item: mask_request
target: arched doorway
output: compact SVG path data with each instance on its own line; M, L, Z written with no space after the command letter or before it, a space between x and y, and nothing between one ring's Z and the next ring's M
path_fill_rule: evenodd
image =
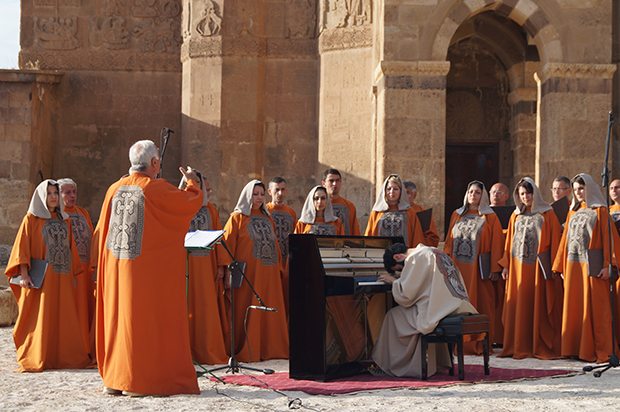
M450 62L446 91L446 161L445 212L446 230L452 211L462 205L464 192L468 181L480 180L489 188L493 183L500 181L510 186L520 177L534 172L535 156L535 132L536 88L532 74L539 59L536 46L528 44L528 37L522 27L491 10L473 16L463 22L452 37L447 57Z

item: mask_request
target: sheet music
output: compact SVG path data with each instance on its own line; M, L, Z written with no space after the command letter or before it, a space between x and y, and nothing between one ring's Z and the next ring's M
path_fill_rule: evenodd
M224 230L220 230L204 231L199 230L187 233L185 236L184 247L187 248L198 248L203 249L212 248L214 244L222 238L225 232Z

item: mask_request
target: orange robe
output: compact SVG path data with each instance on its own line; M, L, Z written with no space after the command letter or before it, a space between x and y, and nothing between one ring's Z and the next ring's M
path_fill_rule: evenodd
M19 306L19 314L13 332L19 370L31 372L49 369L69 369L84 368L93 364L89 354L88 325L76 310L79 292L76 277L81 276L83 270L73 238L69 220L60 221L56 213L52 213L52 219L42 219L28 213L24 218L18 232L5 273L9 277L19 276L20 272L20 265L25 264L30 268L30 259L46 259L48 264L41 289L28 289L15 285L10 285Z
M439 243L439 237L435 223L433 217L431 217L430 226L428 230L424 234L424 244L433 247L437 247ZM421 205L417 204L412 204L411 207L415 213L421 212L421 211L425 210Z
M297 216L294 210L290 207L286 205L277 205L272 202L265 205L270 214L275 226L275 232L280 248L281 253L283 270L282 273L282 282L286 306L287 312L288 313L289 278L288 263L288 252L289 248L288 243L288 236L293 233L297 220Z
M479 271L479 255L483 253L490 253L490 272L501 272L498 262L502 256L504 246L501 242L502 236L501 224L495 214L488 214L480 216L477 211L469 211L461 217L456 211L452 214L445 242L445 251L453 260L463 276L469 297L470 302L479 312L489 317L489 334L492 338L495 332L496 316L496 306L495 291L492 280L482 280ZM464 349L466 354L482 354L482 342L465 342Z
M404 211L399 211L395 208L391 209L386 212L371 211L365 233L365 236L402 236L407 247L414 248L420 243L424 243L424 235L422 231L420 223L415 211L411 208Z
M331 198L332 205L334 213L342 222L344 227L345 235L350 235L357 236L361 235L359 224L356 214L356 208L354 203L345 198L340 196L337 198Z
M299 234L304 234L309 233L319 235L344 235L344 227L340 219L330 222L326 223L323 217L316 217L314 223L310 224L299 221L297 222L294 233Z
M609 281L590 276L588 274L587 250L603 250L603 267L607 267L612 257L608 246L609 236L608 223L609 215L606 207L588 208L582 203L581 208L576 211L569 211L567 221L553 267L554 271L564 274L564 307L562 323L561 355L567 357L576 356L583 360L591 362L606 362L612 351L611 326L611 309L609 295ZM617 232L612 232L616 253L620 244Z
M503 313L505 301L506 282L501 276L498 280L493 282L493 286L495 295L495 316L494 335L490 337L492 343L503 345L504 328L503 323ZM507 229L502 229L502 236L500 240L502 247L506 244L507 234Z
M78 295L78 312L81 318L81 321L87 324L89 328L89 343L92 356L95 357L95 352L94 329L96 273L91 269L91 254L93 234L93 225L88 211L80 206L76 206L64 208L65 213L69 214L72 230L80 261L83 266L83 273L77 277Z
M185 191L181 191L162 179L153 179L141 173L132 173L111 185L106 194L102 208L98 228L99 253L97 287L96 351L99 370L105 386L109 388L144 394L165 395L199 393L195 370L192 364L189 336L185 283L185 260L184 237L194 216L202 203L203 192L190 180Z
M545 280L537 259L538 255L549 253L552 258L557 252L561 234L561 227L553 209L540 214L513 214L510 220L506 245L500 265L509 270L503 316L504 331L502 356L511 356L516 359L535 357L542 359L554 359L560 357L560 348L563 288L561 278Z
M217 279L217 254L222 252L218 247L210 251L204 251L200 250L192 251L189 257L189 278L188 301L190 343L194 360L205 364L219 364L226 363L228 359L226 341L225 337L228 332L223 279ZM190 225L190 231L201 230L218 230L222 228L218 213L214 204L210 202L199 210Z
M247 310L247 337L244 328L244 320L247 308L251 305L260 305L245 280L234 291L235 340L238 360L245 362L252 362L271 359L288 359L288 331L281 277L281 268L279 248L272 219L257 209L252 209L250 217L237 212L232 213L224 228L224 241L236 260L245 263L245 276L268 307L276 308L277 312L268 312L252 309ZM218 253L219 266L228 265L231 261L229 254Z

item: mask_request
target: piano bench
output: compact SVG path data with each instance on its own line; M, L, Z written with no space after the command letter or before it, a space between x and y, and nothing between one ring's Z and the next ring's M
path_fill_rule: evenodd
M484 368L484 375L490 375L489 364L489 320L486 315L478 314L466 315L468 314L461 314L459 315L451 315L442 319L437 326L431 333L421 336L422 380L427 380L428 376L427 350L429 343L447 343L451 362L450 376L454 376L454 366L453 355L454 345L456 343L458 363L458 374L459 380L464 380L464 368L463 335L469 335L484 334L483 346Z

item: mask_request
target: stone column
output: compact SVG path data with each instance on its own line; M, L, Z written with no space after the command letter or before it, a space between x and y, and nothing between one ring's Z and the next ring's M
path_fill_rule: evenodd
M550 187L554 176L565 175L570 178L580 172L590 173L596 182L600 182L600 174L604 157L604 146L607 129L608 112L612 109L612 78L616 69L616 65L596 64L546 63L537 75L539 79L539 132L537 136L536 171L539 186L543 188Z
M13 243L18 228L28 208L31 196L37 184L44 178L52 178L52 170L54 139L55 107L54 86L60 82L62 75L56 72L4 70L0 72L0 149L0 198L3 202L0 212L0 245ZM3 254L0 249L0 262Z
M445 118L446 78L450 65L448 61L381 61L375 70L375 78L377 106L376 159L376 184L378 192L385 177L391 173L398 173L405 179L413 179L420 189L422 196L421 202L427 207L433 207L435 220L438 225L438 230L443 231L444 222L443 215L445 172Z

